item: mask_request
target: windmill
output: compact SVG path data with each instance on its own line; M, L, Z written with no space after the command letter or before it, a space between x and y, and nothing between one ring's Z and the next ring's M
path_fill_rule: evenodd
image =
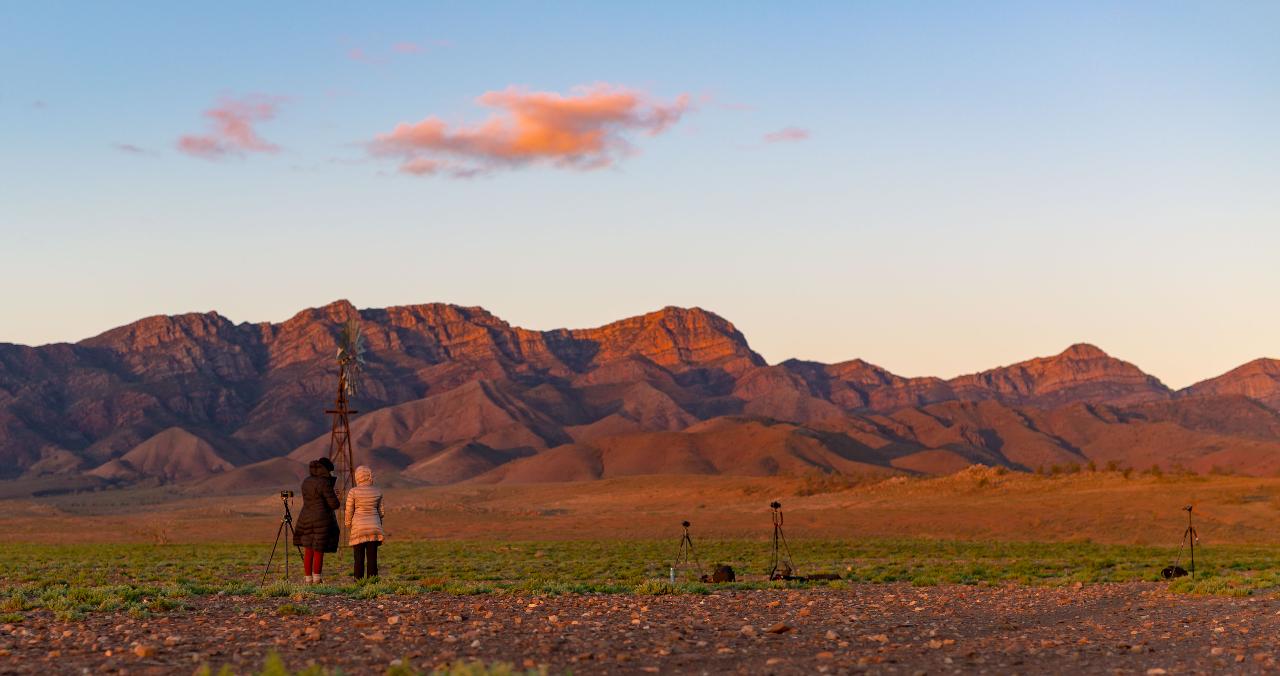
M353 317L345 322L341 330L336 358L339 369L337 395L334 408L325 412L332 417L331 438L328 457L334 463L339 499L344 500L347 492L354 484L353 472L355 467L353 450L350 435L349 417L359 412L349 409L349 398L356 395L364 362L363 354L364 350L363 337L359 320Z

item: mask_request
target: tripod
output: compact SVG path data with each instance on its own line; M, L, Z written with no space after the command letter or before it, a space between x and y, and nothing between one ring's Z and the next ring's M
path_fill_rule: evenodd
M1198 538L1198 534L1192 523L1192 516L1193 506L1189 505L1183 508L1188 514L1188 525L1184 533L1182 543L1179 552L1179 560L1183 548L1189 547L1190 555L1189 570L1191 578L1194 580L1195 570L1195 558L1194 560L1195 545Z
M678 567L686 567L692 562L700 571L701 565L697 557L689 533L690 521L682 521L683 533L679 548L671 569L671 575L674 581L675 569Z
M769 575L769 580L778 580L790 578L796 571L782 527L784 519L780 503L776 501L771 503L773 529L771 569Z
M290 507L290 500L293 496L293 491L282 491L280 495L283 506L283 513L282 520L278 528L272 550L264 568L260 583L264 584L271 567L274 557L283 535L285 539L285 547L282 551L284 562L283 570L284 574L284 581L289 581L289 564L288 547L293 538L293 519ZM298 557L302 558L300 550Z

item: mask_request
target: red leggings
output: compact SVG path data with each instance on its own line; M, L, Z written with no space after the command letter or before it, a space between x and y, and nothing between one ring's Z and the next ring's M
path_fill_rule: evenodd
M324 551L315 550L310 548L304 548L303 563L304 561L304 574L308 576L315 574L322 574Z

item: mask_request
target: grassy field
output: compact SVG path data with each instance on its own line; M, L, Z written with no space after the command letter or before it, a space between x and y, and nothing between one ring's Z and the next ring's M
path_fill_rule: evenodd
M0 538L0 615L8 623L37 608L65 615L117 611L141 615L179 610L203 594L297 597L301 608L313 594L356 595L447 593L697 593L709 590L688 571L674 587L664 582L678 543L680 518L690 518L702 564L732 564L744 587L769 587L769 499L781 498L787 509L787 527L799 573L839 573L835 587L856 583L1067 585L1077 583L1159 581L1159 570L1173 562L1185 522L1182 505L1195 504L1201 541L1197 580L1180 579L1168 585L1176 592L1238 595L1271 592L1280 582L1280 508L1280 478L1135 476L1104 472L1047 478L979 469L947 477L831 484L807 479L719 477L644 477L577 484L492 487L471 485L388 491L388 544L382 549L383 578L374 584L349 584L349 551L327 557L325 587L280 585L278 573L258 585L281 509L278 496L191 496L159 491L113 491L40 500L0 501L11 522Z
M325 564L329 585L310 587L281 583L277 571L262 585L258 584L269 547L241 545L26 545L5 547L0 556L0 614L5 622L21 621L23 612L43 608L71 618L83 613L121 611L137 616L180 610L195 596L215 594L297 597L297 612L306 612L305 599L308 594L339 594L365 598L385 594L411 595L434 591L461 594L525 592L542 593L706 593L710 586L693 581L693 571L683 571L674 587L665 582L675 543L660 541L564 541L515 543L454 541L394 544L383 549L383 578L363 585L347 582L348 553L331 554ZM1173 561L1176 551L1168 548L1087 543L998 543L881 539L854 541L802 541L791 546L800 573L834 572L843 580L817 583L772 583L763 579L771 551L767 542L740 540L698 542L698 553L704 564L728 563L740 573L738 588L813 585L839 587L854 583L1067 585L1072 583L1159 581L1159 570ZM1274 548L1236 545L1199 549L1196 580L1182 579L1169 584L1173 591L1188 593L1244 595L1280 588L1280 561Z

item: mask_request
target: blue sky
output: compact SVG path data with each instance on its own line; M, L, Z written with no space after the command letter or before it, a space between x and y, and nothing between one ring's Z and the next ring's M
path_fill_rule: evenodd
M906 375L956 375L1090 341L1179 387L1260 356L1280 356L1277 255L1280 250L1280 5L1273 3L736 3L381 3L371 7L349 3L105 3L9 2L0 6L0 228L11 292L0 297L0 342L74 341L149 314L216 310L237 321L282 320L301 308L347 297L362 307L437 301L483 306L516 324L539 329L590 326L669 305L700 305L732 319L766 358L866 359ZM635 94L647 111L688 99L676 122L659 130L621 122L605 132L631 147L602 168L573 167L550 155L521 161L414 146L409 152L483 170L474 178L402 173L402 160L370 149L398 126L435 118L456 134L504 112L476 101L488 91L573 97L601 84ZM213 134L208 112L251 99L270 101L271 115L251 128L274 152L242 151L209 158L181 151L179 138ZM770 144L765 136L792 127L808 138Z

